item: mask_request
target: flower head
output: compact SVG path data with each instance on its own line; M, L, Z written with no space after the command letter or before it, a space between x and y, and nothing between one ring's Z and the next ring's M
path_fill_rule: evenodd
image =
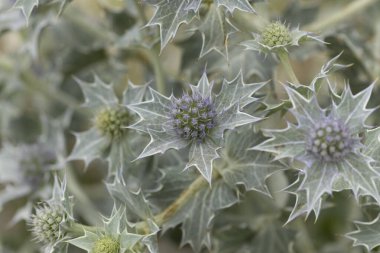
M284 24L278 21L269 24L258 34L254 34L254 39L245 41L241 44L247 48L245 49L252 50L266 53L275 52L279 52L288 51L289 48L293 46L299 46L300 43L309 40L314 40L324 43L320 39L313 34L308 32L300 31L298 28L290 29Z
M192 96L185 94L179 99L173 98L171 109L171 118L173 126L178 135L185 139L190 140L204 141L209 134L212 129L216 126L216 118L217 114L210 98L204 98L199 94L193 94Z
M60 240L63 236L60 227L61 223L65 220L65 214L61 207L58 206L45 204L45 205L36 208L36 212L31 218L30 225L32 229L32 232L35 238L40 242L45 244L54 243Z
M219 94L213 93L212 88L213 86L204 74L196 86L191 85L191 95L185 93L179 100L173 96L166 97L151 89L152 100L129 106L130 108L139 114L141 118L139 122L130 127L150 134L151 142L147 145L138 158L141 158L159 153L163 153L170 148L176 149L180 149L190 145L190 150L189 161L185 168L195 166L206 179L211 183L212 169L212 163L218 156L216 150L223 146L224 138L224 132L231 129L258 121L259 119L241 111L243 107L256 101L257 100L251 96L264 85L264 83L250 84L245 84L241 76L236 77L233 81L229 82L225 80Z
M103 236L95 241L92 253L119 253L120 251L120 242L110 236Z
M262 33L261 34L261 43L269 47L284 46L285 46L292 42L291 34L288 28L283 24L279 22L275 22L266 26Z
M302 162L304 166L296 183L287 190L297 195L297 203L289 219L293 219L303 213L309 213L313 211L318 215L321 203L321 195L349 188L354 192L355 196L366 195L372 196L376 201L380 202L380 197L373 179L380 176L379 172L372 165L372 160L365 152L366 147L361 138L361 133L365 132L367 127L364 123L372 110L366 109L373 85L356 95L352 94L350 88L346 86L338 104L333 103L328 109L322 109L319 105L315 94L308 100L295 90L291 88L286 89L293 106L292 112L297 119L298 125L289 124L285 130L268 130L267 133L271 138L258 145L255 149L276 153L276 158L279 159L287 157ZM341 189L334 184L338 181L344 183Z
M129 83L128 88L124 91L121 101L116 95L112 85L106 84L96 76L93 83L87 83L77 79L78 82L84 94L85 100L84 106L89 108L93 113L94 119L92 127L86 131L75 134L76 138L76 144L67 160L83 160L86 168L91 161L102 158L108 161L108 170L111 175L118 171L131 167L127 166L137 155L141 142L145 142L145 139L138 135L134 134L127 127L134 122L134 117L137 117L126 107L130 104L138 103L142 101L146 90L147 85L136 85Z
M96 115L95 124L98 129L104 135L108 136L112 138L120 138L126 131L126 127L129 123L129 118L130 120L129 114L127 109L123 107L118 107L110 109L108 108L103 109Z

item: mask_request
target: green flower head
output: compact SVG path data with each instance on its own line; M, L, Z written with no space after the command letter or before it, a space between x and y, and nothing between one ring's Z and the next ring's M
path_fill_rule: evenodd
M128 112L126 108L120 107L109 109L110 108L103 109L97 114L95 120L95 124L99 131L104 135L108 136L112 138L120 138L124 134L126 130L124 127L128 125L130 117Z
M30 221L30 225L32 229L32 232L35 238L40 242L46 244L54 243L60 240L63 235L60 229L60 224L64 221L65 217L65 213L59 206L51 205L46 204L40 207L36 208L36 213L32 217Z
M92 253L119 253L120 247L120 241L110 236L105 236L100 238L94 243L94 249L93 247Z
M266 26L261 35L261 40L262 44L267 46L270 47L281 46L285 46L292 42L291 34L288 28L283 24L279 22L275 22Z

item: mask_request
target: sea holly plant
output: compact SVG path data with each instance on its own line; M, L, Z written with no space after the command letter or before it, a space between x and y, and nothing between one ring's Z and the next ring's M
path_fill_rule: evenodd
M95 76L93 83L89 83L76 79L82 89L85 99L83 106L91 110L93 115L92 126L89 130L75 134L77 141L68 159L73 160L79 159L84 161L86 168L93 159L102 158L108 161L109 172L112 174L121 169L127 169L126 165L134 159L139 146L145 140L134 133L133 130L126 128L135 121L136 115L126 107L129 105L141 102L145 94L146 85L139 86L129 83L123 94L120 102L111 85L105 84L99 77Z
M189 156L189 160L185 168L195 166L205 179L210 183L212 178L213 162L218 156L217 151L223 144L224 132L240 126L256 122L261 119L241 111L242 108L258 100L251 96L262 87L266 83L257 83L245 84L240 74L231 82L224 80L221 90L217 95L213 91L213 83L209 81L206 74L204 73L196 86L190 84L191 94L185 93L179 98L173 96L167 97L151 89L151 100L128 106L142 117L138 122L130 126L130 128L148 133L151 139L149 143L138 157L138 159L156 154L163 153L169 149L180 149L190 146Z
M146 248L152 253L156 251L152 251L143 244L144 238L145 236L128 232L128 224L125 215L125 208L120 208L118 209L114 208L110 218L104 218L104 227L98 231L89 231L84 227L84 235L82 236L68 241L69 243L90 253L115 253L124 252L139 253L146 252ZM158 231L154 231L155 234Z
M315 93L309 100L292 88L287 87L286 91L293 106L291 112L297 120L297 125L289 122L286 129L264 131L271 138L253 148L253 149L271 152L275 154L277 159L288 158L299 161L304 164L299 170L300 181L295 191L298 203L301 199L305 202L301 213L298 209L297 215L304 213L308 215L313 211L320 209L321 197L325 194L330 194L334 191L343 189L334 185L338 182L343 181L345 186L351 190L357 198L361 195L371 196L378 203L380 198L374 179L379 176L379 171L372 166L373 159L365 154L366 147L361 135L369 128L364 123L374 109L367 109L367 104L372 92L373 86L371 84L368 88L354 95L349 87L345 87L338 103L333 102L329 108L322 108L318 103ZM291 215L289 219L294 219L296 215Z
M224 12L232 13L236 10L253 13L254 10L247 0L232 1L228 0L178 0L172 1L162 0L146 0L145 2L152 4L157 8L154 15L147 25L154 26L158 25L160 28L161 48L164 48L175 36L181 24L189 24L195 17L199 16L199 13L202 6L208 8L212 5L214 5L225 10ZM225 22L221 18L219 11L211 7L210 10L213 14L206 18L211 22L217 21L218 24ZM203 35L206 36L210 36L209 31ZM203 26L208 26L206 21L205 25Z
M0 206L0 251L26 253L160 253L357 253L366 250L374 252L380 247L380 137L379 83L373 81L379 77L380 12L376 0L320 1L316 4L303 1L219 0L0 0ZM315 221L307 218L314 215Z
M48 253L63 252L68 252L66 240L68 236L65 231L64 227L74 223L73 212L73 198L67 193L67 185L66 178L62 181L55 175L52 198L35 206L34 214L31 215L28 221L28 224L32 232L34 238L42 247L44 252Z

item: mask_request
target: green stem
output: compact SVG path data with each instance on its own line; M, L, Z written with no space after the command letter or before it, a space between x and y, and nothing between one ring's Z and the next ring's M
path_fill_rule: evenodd
M105 229L101 227L89 226L88 226L73 222L73 223L68 224L63 226L63 230L70 236L74 238L77 237L84 235L84 230L95 233L97 233L104 230Z
M305 26L303 29L307 31L310 31L319 32L326 29L334 26L338 23L348 19L351 19L354 15L354 14L363 10L373 4L380 1L378 0L356 0L347 5L342 9L340 10L334 15L327 16L320 20L318 20L310 24Z
M207 181L202 177L204 176L199 176L186 190L182 192L178 198L168 207L162 212L154 216L154 220L159 227L161 226L177 213L198 191L209 185ZM150 232L146 222L139 222L136 226L137 231L141 231L144 233ZM213 179L220 177L220 174L214 170Z
M302 248L302 252L305 253L317 253L316 249L315 249L306 226L305 225L304 221L302 219L298 218L295 222L295 224L299 233L300 239L299 241L301 245L299 246Z
M287 73L289 76L292 83L296 84L300 84L296 75L293 69L289 59L288 53L284 50L283 50L278 53L278 56Z
M135 48L138 49L149 61L150 62L154 72L156 81L156 85L157 89L160 93L164 94L166 93L166 89L165 78L164 72L161 66L161 63L158 55L153 49L149 49L144 47L139 47Z
M67 170L66 168L67 186L69 191L73 194L77 201L76 201L78 210L81 214L81 215L88 223L92 225L96 225L101 223L101 220L96 208L92 202L84 192L77 179L76 176L73 171L72 168L68 168Z
M148 20L146 16L141 2L140 4L138 0L134 0L134 3L139 14L139 15L142 19L145 25L146 24L148 23Z

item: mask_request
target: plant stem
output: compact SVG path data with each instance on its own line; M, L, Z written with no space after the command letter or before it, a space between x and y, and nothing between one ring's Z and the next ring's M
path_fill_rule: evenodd
M296 76L289 59L288 53L284 50L281 50L278 54L278 56L281 62L290 78L292 82L292 83L296 84L300 84L300 82L298 80L297 76Z
M67 185L68 189L74 196L78 201L77 202L78 211L81 213L82 218L86 220L89 224L94 225L100 224L101 220L96 208L92 202L84 192L77 180L77 179L72 169L70 167L66 169Z
M332 15L324 18L322 20L318 20L310 24L305 26L303 29L307 31L310 31L319 32L334 25L347 19L351 19L355 13L359 12L370 6L370 5L375 3L379 1L377 0L356 0L347 5L343 9L336 13L336 15Z
M92 226L88 226L77 223L70 223L70 225L64 225L63 228L66 233L73 237L78 237L83 235L84 234L84 230L96 233L105 229L102 229L104 228Z
M184 191L180 195L173 203L162 212L154 216L155 223L159 226L161 226L177 213L198 191L209 185L207 181L202 177L204 176L200 176L195 180L194 180L190 186ZM136 224L136 229L145 233L149 231L146 222L140 222ZM220 177L220 174L214 170L213 179Z
M154 50L139 46L139 47L135 48L138 49L149 61L150 62L154 72L156 81L156 85L157 89L160 93L165 94L166 92L165 77L163 69L162 69L160 60L158 55Z
M139 14L139 15L142 19L145 25L146 24L148 23L148 20L146 16L143 8L142 3L139 3L138 0L134 0L134 3Z
M304 222L302 219L298 218L295 222L295 224L297 228L301 238L301 240L299 240L301 244L302 250L303 253L315 253L317 252L315 249L306 227Z

